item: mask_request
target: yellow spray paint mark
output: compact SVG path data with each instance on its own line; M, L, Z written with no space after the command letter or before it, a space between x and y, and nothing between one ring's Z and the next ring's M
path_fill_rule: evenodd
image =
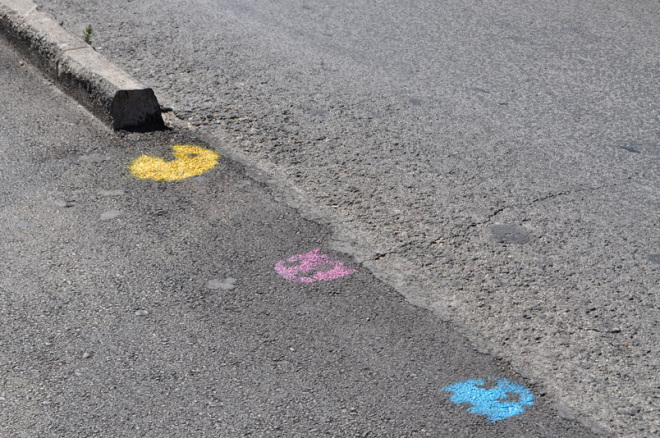
M162 158L145 155L139 157L132 162L129 167L133 175L141 179L149 179L159 181L174 181L200 175L216 166L219 156L216 152L192 145L174 145L172 148L175 159L171 161L166 161Z

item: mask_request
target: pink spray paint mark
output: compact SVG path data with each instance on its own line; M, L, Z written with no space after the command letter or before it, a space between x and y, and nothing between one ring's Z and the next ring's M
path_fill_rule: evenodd
M275 269L280 275L286 279L306 283L311 283L320 280L326 281L349 275L356 271L348 268L340 261L332 261L329 256L320 253L320 247L309 252L292 256L285 261L280 261L275 265ZM287 263L294 263L299 261L299 264L292 266L287 266ZM317 271L311 276L300 275L310 273L315 270Z

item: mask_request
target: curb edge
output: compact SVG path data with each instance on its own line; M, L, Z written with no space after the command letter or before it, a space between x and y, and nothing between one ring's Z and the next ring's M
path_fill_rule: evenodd
M0 34L34 65L38 68L61 89L106 124L117 130L143 130L162 129L165 125L162 118L160 106L153 90L134 79L82 40L65 30L52 15L43 11L31 0L0 0Z

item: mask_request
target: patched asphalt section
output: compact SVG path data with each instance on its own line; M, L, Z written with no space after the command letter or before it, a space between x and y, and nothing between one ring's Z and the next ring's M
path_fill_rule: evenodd
M151 182L132 177L126 165L142 154L169 157L173 144L190 143L213 149L184 131L114 134L35 73L0 44L0 91L7 104L0 109L0 266L4 275L0 280L0 376L0 435L7 436L356 436L592 436L579 423L557 417L542 387L513 373L508 365L478 352L431 312L413 306L342 253L322 250L358 272L339 279L306 284L283 280L273 268L279 260L328 244L329 231L273 199L268 186L247 178L243 168L226 158L206 174L177 182ZM460 380L499 377L526 385L536 396L535 405L518 416L492 424L449 401L449 393L437 391Z

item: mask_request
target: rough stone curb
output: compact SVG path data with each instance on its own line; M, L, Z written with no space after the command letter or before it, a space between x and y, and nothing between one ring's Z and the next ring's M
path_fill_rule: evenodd
M160 106L152 89L145 86L113 64L82 40L62 28L53 16L43 11L31 0L0 0L0 33L22 53L28 61L39 68L65 92L74 98L96 116L114 129L141 130L156 129L164 127Z

